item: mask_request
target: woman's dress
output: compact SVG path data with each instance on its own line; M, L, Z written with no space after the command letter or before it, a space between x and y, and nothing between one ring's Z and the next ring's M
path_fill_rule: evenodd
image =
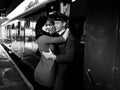
M53 52L54 48L54 45L52 44L56 43L60 43L65 42L64 38L62 37L54 37L43 35L39 37L36 42L38 43L39 51L41 52L41 56L40 61L37 66L34 73L35 80L42 85L49 87L53 86L54 84L55 75L54 77L55 73L55 64L54 60L51 59L51 60L44 57L44 55L42 55L43 50L45 52L49 52L49 47Z

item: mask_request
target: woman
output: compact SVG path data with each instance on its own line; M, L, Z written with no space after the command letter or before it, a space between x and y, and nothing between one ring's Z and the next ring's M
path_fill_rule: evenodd
M60 37L56 32L54 25L54 21L51 21L53 20L49 18L47 19L46 17L42 17L43 20L40 21L44 22L45 22L45 23L42 28L42 30L40 30L40 35L39 33L40 37L35 41L38 43L38 47L41 54L40 62L38 64L35 70L34 75L36 81L42 85L48 87L52 87L54 84L54 72L55 68L54 67L54 62L55 64L54 60L45 58L43 54L45 52L49 52L50 50L53 54L54 52L53 57L56 55L54 55L55 53L55 46L54 44L58 43L62 43L66 41L67 39L69 30L66 30L64 34L62 34L64 35Z

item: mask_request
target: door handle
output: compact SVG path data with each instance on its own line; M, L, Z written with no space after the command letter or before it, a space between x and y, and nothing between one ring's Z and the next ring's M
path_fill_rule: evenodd
M99 81L95 76L91 70L92 69L88 69L87 71L87 75L92 86L94 87L98 86L97 87L102 85L100 81L99 83Z

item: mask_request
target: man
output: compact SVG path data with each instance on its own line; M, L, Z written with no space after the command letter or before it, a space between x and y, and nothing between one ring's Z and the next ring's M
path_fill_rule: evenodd
M56 78L54 88L54 90L66 90L68 89L66 82L66 75L67 77L70 76L70 68L72 65L73 59L74 61L75 46L75 41L71 33L69 33L67 41L63 43L58 44L59 50L57 51L59 51L57 55L54 56L56 57L52 57L53 55L51 54L54 54L50 51L49 53L44 53L44 56L47 58L51 58L56 61ZM62 35L66 29L69 29L66 26L67 23L65 22L69 19L68 18L66 15L56 12L51 15L49 16L54 19L55 25L54 23L57 32L58 32L59 35Z

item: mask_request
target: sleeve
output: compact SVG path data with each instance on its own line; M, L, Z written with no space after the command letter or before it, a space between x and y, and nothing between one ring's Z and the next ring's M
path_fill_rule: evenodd
M56 62L72 62L74 58L75 48L75 43L74 39L70 38L72 39L68 39L67 44L66 42L65 53L63 54L56 55Z
M43 35L42 39L43 38L42 42L45 43L60 43L65 42L65 39L62 37L55 37L44 35Z

